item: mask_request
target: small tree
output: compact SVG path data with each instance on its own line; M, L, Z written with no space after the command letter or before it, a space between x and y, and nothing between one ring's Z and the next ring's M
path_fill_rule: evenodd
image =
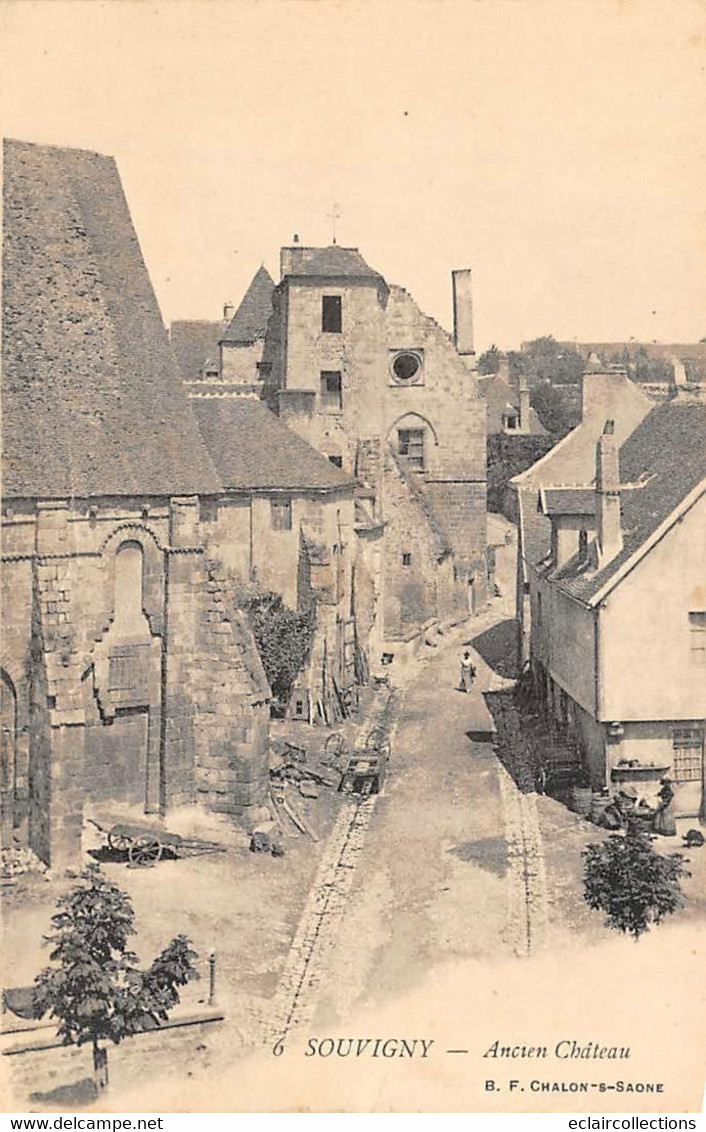
M478 372L482 375L492 375L497 373L499 369L502 356L500 351L495 344L492 344L489 349L482 353L478 359Z
M650 924L657 924L666 916L674 912L685 903L679 882L681 877L689 875L683 856L674 854L664 857L653 849L651 836L630 824L626 833L612 835L601 844L590 846L584 851L584 896L590 907L606 913L606 925L631 935L636 939L649 929Z
M289 698L293 685L310 653L314 638L316 619L314 606L299 612L289 609L284 603L280 595L273 592L258 592L244 599L244 605L263 666L273 694L280 703L286 703Z
M177 989L199 975L191 962L197 957L184 934L174 938L146 971L137 968L138 957L128 947L129 938L134 934L134 913L129 896L105 877L97 864L91 864L78 875L78 883L56 902L58 911L51 917L54 930L46 939L54 945L50 958L54 965L44 969L36 978L34 1004L36 1017L40 1018L48 1013L59 1020L58 1034L67 1042L79 1045L92 1042L95 1083L100 1089L107 1085L107 1051L100 1042L111 1041L116 1044L152 1023L157 1025L167 1020L170 1010L180 1001Z

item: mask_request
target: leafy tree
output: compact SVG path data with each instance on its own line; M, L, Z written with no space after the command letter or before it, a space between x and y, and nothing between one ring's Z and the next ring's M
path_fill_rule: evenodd
M478 372L482 375L487 375L496 374L499 369L502 356L501 352L494 343L490 348L480 355L478 362Z
M246 598L243 602L265 672L273 694L280 703L287 703L294 683L309 655L313 643L315 628L315 607L299 612L292 610L285 606L280 595L272 592L259 592Z
M532 387L530 398L530 403L537 413L543 426L556 437L560 437L564 435L578 423L578 416L567 403L564 393L547 382Z
M681 877L689 875L683 858L679 853L664 857L653 849L650 835L630 824L626 833L612 835L601 844L590 846L584 851L584 898L590 907L606 913L606 925L633 936L636 940L649 929L650 924L657 924L666 916L674 912L685 903L679 882Z
M585 364L581 355L575 348L560 345L552 336L542 336L526 344L523 348L531 384L544 380L560 384L580 384Z
M127 947L130 937L135 934L133 909L129 896L105 877L97 864L91 864L77 876L78 883L57 901L57 911L52 917L53 933L46 938L54 945L50 956L53 966L46 967L35 979L34 1012L39 1019L48 1013L59 1020L58 1034L71 1044L92 1043L94 1074L98 1089L107 1086L107 1051L100 1043L110 1041L116 1043L150 1025L158 1025L168 1019L169 1012L179 1001L178 988L199 975L191 962L197 957L185 935L176 936L146 970L137 968L138 956Z

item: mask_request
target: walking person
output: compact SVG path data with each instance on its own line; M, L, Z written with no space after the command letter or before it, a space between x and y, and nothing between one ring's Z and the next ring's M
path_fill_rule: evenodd
M471 691L476 674L476 670L472 662L470 651L466 650L463 654L460 663L460 690L464 692Z

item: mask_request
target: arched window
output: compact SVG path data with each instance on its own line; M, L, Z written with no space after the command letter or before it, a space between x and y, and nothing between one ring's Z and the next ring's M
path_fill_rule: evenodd
M148 627L142 604L143 560L143 548L138 542L132 541L121 544L116 554L115 563L114 627L121 633L125 635L143 634Z

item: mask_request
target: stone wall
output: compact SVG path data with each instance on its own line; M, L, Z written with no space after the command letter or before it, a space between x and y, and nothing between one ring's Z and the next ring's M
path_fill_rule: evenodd
M486 600L486 406L478 391L476 375L457 352L449 335L432 318L426 317L403 287L388 287L379 279L311 279L287 279L278 290L263 357L272 368L267 386L272 406L278 406L277 389L282 390L280 414L294 395L308 398L309 412L299 414L292 425L323 454L341 456L344 469L353 472L377 493L372 507L386 523L383 539L392 545L385 553L382 636L398 636L402 624L412 625L442 609L458 610L460 587L439 577L436 565L426 580L407 568L404 574L397 567L402 542L415 538L417 559L423 559L425 542L434 541L434 525L442 529L453 554L458 581L473 579L475 609L483 608ZM404 499L405 519L395 513L398 488L383 502L381 476L368 457L375 447L397 446L399 429L421 429L424 433L424 471L415 475L427 501L423 507ZM341 297L342 333L322 331L322 298L329 295ZM341 406L327 404L320 391L321 374L327 370L341 373ZM420 365L412 381L400 381L394 371L395 358L404 351L413 353Z
M220 656L218 707L211 713L222 720L217 749L227 743L240 762L228 812L239 813L259 797L266 772L266 683L232 661L233 652L255 649L246 622L232 615L220 631L210 625L216 603L205 572L199 499L189 497L160 500L51 501L4 516L12 552L3 563L3 600L10 619L3 640L3 691L11 685L17 700L12 824L16 841L26 842L54 868L79 859L84 805L132 807L136 813L158 813L202 798L199 759L208 758L209 729L198 728L197 661L204 655ZM117 569L118 557L133 547L140 575L131 610L124 589L129 583ZM218 634L228 636L228 648L217 643ZM238 720L233 718L232 704L240 704ZM23 826L29 797L28 829Z

